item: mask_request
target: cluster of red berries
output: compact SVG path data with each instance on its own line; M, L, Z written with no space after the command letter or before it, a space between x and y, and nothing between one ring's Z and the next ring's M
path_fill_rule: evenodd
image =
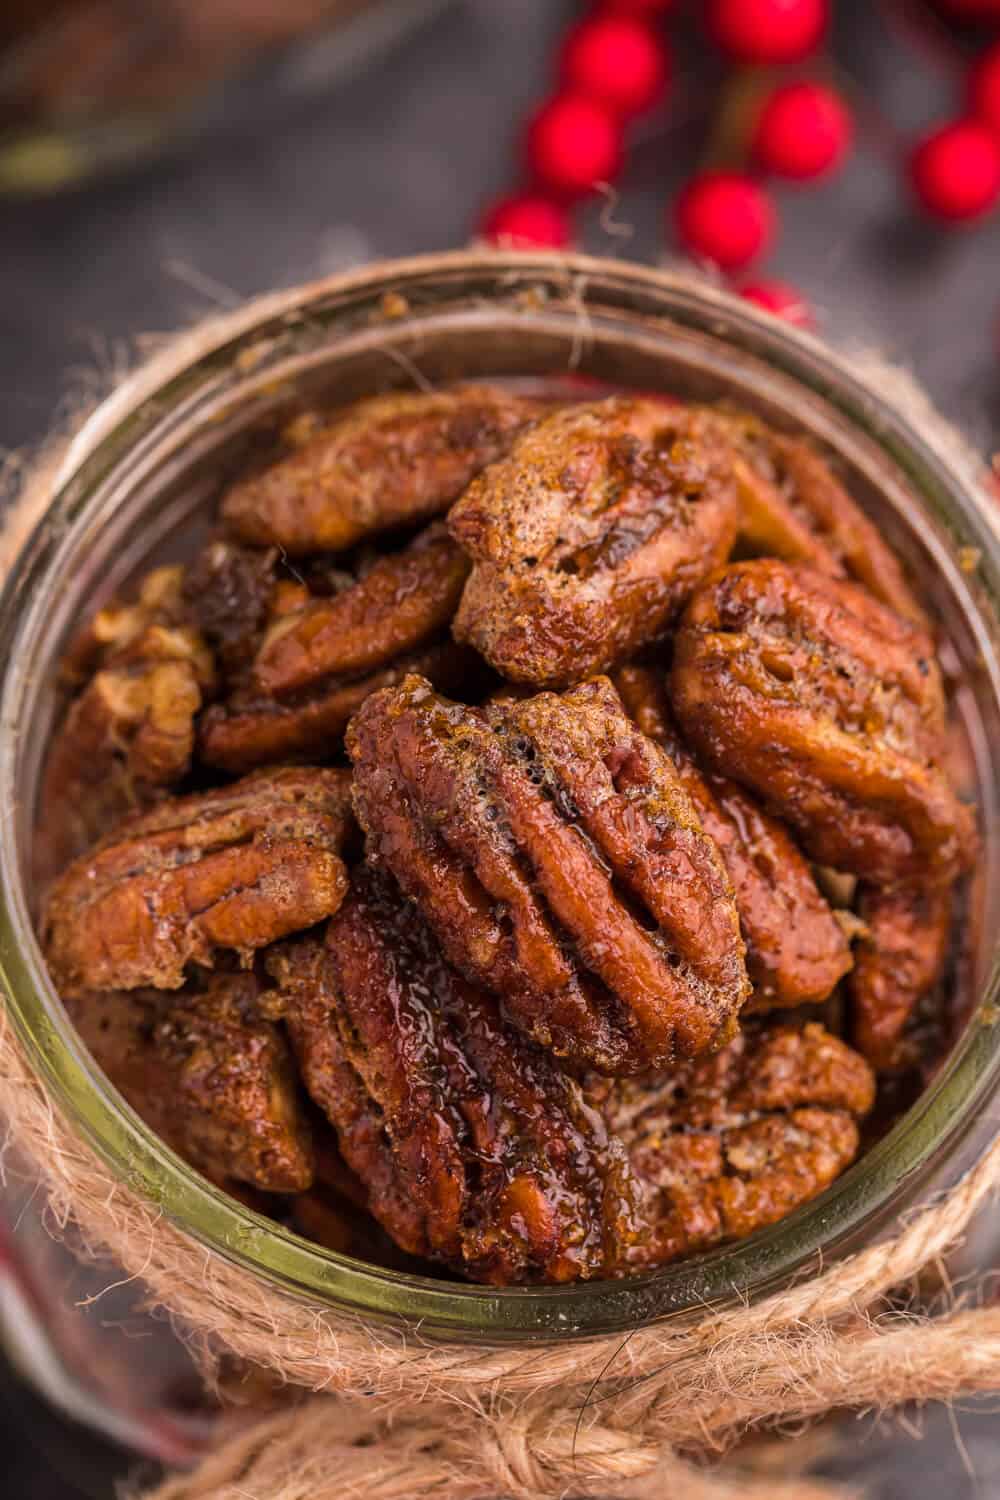
M822 47L831 23L831 0L701 0L703 24L712 42L739 68L756 71L755 115L738 167L703 169L690 178L668 210L668 232L687 254L736 278L767 251L777 235L778 213L767 179L802 184L829 176L849 155L854 132L851 112L841 93L829 84L799 77L774 81L774 69L806 62ZM559 50L557 88L528 122L523 139L523 166L528 186L492 205L482 220L479 232L492 242L525 247L565 248L572 240L572 208L578 200L614 185L624 169L630 123L667 100L674 72L671 43L661 22L680 7L680 0L597 0L565 37ZM918 202L936 219L955 222L977 218L1000 200L1000 39L977 62L969 75L963 117L928 134L909 153L909 175ZM774 280L742 286L743 296L802 326L811 322L808 306L795 290ZM1000 22L1000 0L935 0L939 8L964 21Z

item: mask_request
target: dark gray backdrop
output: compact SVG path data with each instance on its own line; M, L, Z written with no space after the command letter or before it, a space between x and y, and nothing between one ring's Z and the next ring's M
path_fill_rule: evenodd
M479 205L512 184L516 122L547 87L552 41L579 6L571 0L459 0L375 64L318 91L292 92L260 78L232 88L197 142L115 181L46 202L0 204L0 447L31 447L72 404L92 397L130 357L139 334L166 332L246 295L369 259L460 245L469 237ZM941 232L918 224L905 204L882 116L904 136L957 106L958 81L934 70L883 24L869 0L837 0L836 66L864 118L862 146L837 180L816 190L780 194L784 234L767 270L799 283L838 338L876 346L911 365L947 411L985 448L997 433L1000 399L1000 218L970 232ZM652 261L668 253L660 225L671 189L693 168L709 124L717 68L691 32L682 41L678 97L670 116L641 127L616 215L633 237L608 239L593 211L585 215L585 247ZM935 1500L1000 1495L1000 1458L990 1415L930 1416L925 1442L899 1441L859 1423L839 1467L867 1481L878 1500ZM0 1422L6 1494L40 1500L109 1495L119 1461L46 1416L8 1379Z

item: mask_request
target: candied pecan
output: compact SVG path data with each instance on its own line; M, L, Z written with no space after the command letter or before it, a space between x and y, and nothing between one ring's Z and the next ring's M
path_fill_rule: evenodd
M204 763L237 775L268 764L328 758L341 748L343 733L351 717L373 691L400 683L409 673L418 673L446 691L457 691L474 679L482 664L473 652L448 640L401 658L390 666L356 679L334 679L283 701L257 692L250 686L238 688L225 702L211 705L199 720L198 755Z
M656 401L614 398L555 412L519 438L508 457L481 474L450 513L449 528L474 561L455 623L455 636L475 646L505 677L557 688L604 669L660 633L699 581L728 556L737 528L740 506L723 427L711 414L672 409Z
M905 578L901 564L879 530L847 492L827 462L808 439L780 434L746 413L728 416L735 453L735 471L743 500L742 539L755 551L809 566L832 577L847 577L861 584L896 613L921 625L927 620Z
M676 635L671 687L673 705L687 738L711 766L749 787L797 831L806 851L819 862L889 883L925 873L932 883L947 883L968 860L975 840L972 811L959 802L937 762L943 744L944 704L940 671L926 633L888 610L861 587L773 559L734 564L708 581L694 596Z
M172 626L191 624L184 597L184 567L176 564L154 568L140 578L134 601L111 600L92 617L71 644L61 664L62 677L69 682L80 684L153 625Z
M494 1000L449 969L419 917L387 882L362 871L323 940L306 938L279 945L267 962L279 985L284 1017L306 1086L336 1128L341 1154L366 1187L370 1211L404 1250L448 1264L475 1279L489 1282L560 1281L596 1275L617 1264L636 1229L636 1187L619 1146L609 1140L597 1113L585 1104L578 1087L541 1051L504 1023Z
M166 997L155 991L90 991L67 995L67 1009L93 1056L132 1107L169 1145L217 1183L233 1178L272 1193L304 1192L313 1181L313 1150L309 1127L299 1097L290 1051L278 1027L257 1011L258 981L250 974L211 975L203 989L192 987Z
M246 963L254 951L285 935L313 925L336 910L345 893L346 875L339 855L349 818L348 773L304 768L259 773L220 790L160 803L154 810L127 819L56 879L45 904L42 931L52 976L60 988L128 989L148 985L163 989L180 989L190 962L211 968L217 949L234 950Z
M222 500L222 519L231 533L243 541L266 546L277 545L293 555L344 550L369 534L422 520L444 512L481 468L506 454L514 437L544 409L538 401L484 385L427 393L395 393L364 400L332 416L327 424L309 431L304 441L264 471L236 481Z
M920 1001L939 980L949 949L952 928L953 898L952 889L915 886L884 888L862 885L858 913L865 926L850 984L854 1045L879 1072L897 1071L913 1059L913 1048L907 1046L904 1030Z
M819 890L810 867L782 824L763 811L746 792L726 778L702 773L680 739L671 720L662 673L642 664L631 664L616 671L613 679L628 713L643 733L663 746L671 758L707 834L714 840L731 879L747 951L746 964L755 992L744 1011L816 1003L825 999L852 965L852 956L844 927Z
M357 675L383 667L404 652L412 650L448 626L455 611L468 570L467 560L440 523L430 526L403 550L380 559L355 585L328 599L317 599L278 620L267 633L252 668L260 691L283 698L335 675Z
M48 874L55 872L125 814L154 800L159 791L180 781L190 768L195 739L195 720L205 696L215 686L213 659L202 637L192 626L156 620L143 604L132 607L128 628L107 636L97 656L102 664L72 701L49 749L41 792L38 824L42 843L39 854Z
M502 996L509 1017L533 1038L563 1055L610 1072L629 1072L713 1047L727 1038L749 989L732 890L714 845L706 835L668 757L629 722L609 681L601 677L564 694L490 705L486 715L436 695L421 678L368 698L348 729L347 746L355 767L354 798L372 861L386 865L424 911L450 961L471 980Z
M874 1078L863 1058L815 1023L800 1029L781 1027L765 1030L745 1028L725 1049L713 1056L686 1063L654 1079L616 1080L602 1105L610 1131L624 1143L633 1169L648 1189L642 1216L651 1228L626 1254L630 1270L664 1262L731 1238L741 1238L780 1219L827 1187L852 1161L860 1144L857 1122L869 1112L874 1101Z

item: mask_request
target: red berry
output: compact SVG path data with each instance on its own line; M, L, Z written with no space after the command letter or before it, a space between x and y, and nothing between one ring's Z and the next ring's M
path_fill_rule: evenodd
M539 110L528 126L525 148L528 167L542 182L559 193L571 197L587 195L600 183L612 181L620 172L622 164L622 138L619 124L606 108L584 95L575 92L557 95Z
M564 248L571 243L572 234L569 217L563 205L537 194L511 195L496 202L483 218L481 226L481 237L495 244L517 247Z
M1000 195L1000 141L983 125L975 120L965 119L942 127L925 137L914 150L910 164L911 181L917 196L924 208L936 218L958 222L977 218L993 207Z
M803 328L812 328L815 323L809 305L798 291L787 283L775 280L770 280L744 286L739 293L743 298L796 326Z
M607 14L586 19L571 30L566 39L562 54L562 75L564 83L597 100L615 113L625 117L648 110L665 92L670 69L670 57L666 41L639 20L623 15Z
M739 61L757 64L777 64L796 61L814 51L821 41L829 21L829 0L706 0L706 21L710 34L717 44Z
M1000 41L984 51L969 75L969 103L972 114L1000 135Z
M843 159L849 148L853 132L851 116L839 94L824 85L802 82L785 85L774 90L765 103L757 123L753 145L756 157L761 166L779 176L801 180L816 178L834 169Z
M705 172L691 179L682 191L675 205L674 220L679 239L687 252L727 270L738 269L748 264L765 249L773 237L776 226L776 213L770 196L751 177L735 172L717 170Z

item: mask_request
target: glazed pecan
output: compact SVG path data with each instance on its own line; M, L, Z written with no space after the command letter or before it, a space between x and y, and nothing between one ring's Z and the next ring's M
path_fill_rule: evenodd
M177 570L159 570L145 582L138 604L102 611L96 616L86 651L78 641L74 672L86 660L97 668L71 703L49 749L41 793L39 821L47 874L52 874L130 811L150 804L161 790L180 781L190 768L195 740L195 718L215 681L213 657L199 631L149 602L169 572L172 584Z
M707 582L694 596L676 635L671 688L672 702L686 737L711 766L756 791L774 812L795 828L808 854L821 863L887 883L919 876L937 884L948 882L968 861L975 840L972 811L959 802L937 762L943 746L944 707L941 677L931 641L923 631L889 611L861 587L771 559L732 565Z
M704 576L727 557L736 534L740 505L724 428L711 414L671 408L657 401L617 398L557 411L520 437L508 457L482 473L452 510L448 527L474 561L455 623L455 636L475 646L508 679L560 687L602 670L659 634Z
M304 440L264 471L236 481L222 500L222 519L232 535L251 544L280 547L292 555L344 550L370 534L442 514L481 468L506 454L516 435L544 409L540 402L487 386L470 386L430 393L398 393L366 399L332 416L324 426L308 426Z
M610 1072L630 1072L714 1047L729 1036L749 988L731 885L668 757L629 722L609 681L600 677L570 692L490 705L485 714L440 697L421 678L411 677L400 687L369 697L348 729L356 811L368 837L369 858L390 868L405 891L423 910L450 961L471 980L502 996L507 1014L529 1035L559 1054Z
M459 691L481 675L482 664L472 652L446 640L400 658L395 664L357 679L334 680L283 701L257 692L250 685L236 689L225 702L211 705L199 721L198 754L203 763L238 775L269 764L326 759L341 749L344 730L354 713L371 693L403 681L411 673L421 674L444 691Z
M250 974L215 974L200 989L194 986L168 996L149 990L77 992L66 996L67 1010L96 1061L134 1109L174 1149L218 1184L232 1178L271 1193L302 1193L312 1184L314 1163L310 1129L300 1101L290 1052L279 1028L257 1011L258 981Z
M547 1056L502 1021L495 1000L450 971L420 918L388 883L362 871L323 939L304 938L278 946L267 965L278 982L283 1013L306 1087L336 1128L341 1154L366 1187L369 1210L403 1249L450 1265L477 1280L491 1282L562 1281L599 1274L616 1265L635 1230L636 1187L619 1146L609 1140L597 1113L585 1105L579 1089Z
M686 1063L655 1079L615 1080L602 1106L610 1131L625 1145L632 1168L647 1188L642 1217L651 1229L626 1254L630 1270L667 1261L733 1238L741 1238L779 1220L826 1188L852 1162L859 1145L858 1121L868 1113L874 1101L874 1079L870 1068L857 1053L816 1023L802 1028L745 1029L715 1056Z
M223 789L161 803L152 811L127 819L58 877L45 903L42 931L52 978L61 989L181 988L189 963L212 967L217 950L233 950L247 963L253 952L279 938L312 925L337 910L347 881L339 853L349 821L349 777L345 771L302 768L256 774Z
M762 810L744 790L726 778L702 773L681 741L670 716L663 673L645 665L633 664L617 670L613 679L627 711L642 732L662 746L670 756L707 834L715 841L732 882L746 948L746 964L755 991L745 1010L795 1006L823 1001L853 964L850 947L842 924L819 889L808 864L782 824Z
M905 1036L906 1025L920 1002L939 980L949 949L952 929L953 897L952 889L921 886L891 888L861 887L858 912L865 926L850 984L854 1045L879 1072L897 1071L913 1061L914 1049Z
M440 524L433 524L400 551L377 559L370 567L328 595L316 595L303 586L277 594L270 604L270 623L255 654L254 664L224 702L213 705L199 723L199 756L206 763L237 774L269 763L326 758L338 747L347 722L369 693L399 681L410 671L419 671L444 687L461 682L473 666L472 653L441 638L454 613L468 569L464 556Z
M455 612L468 571L468 562L440 522L428 528L400 552L381 558L351 587L329 598L312 600L301 609L284 615L270 628L256 657L252 674L261 692L284 698L332 676L357 675L379 669L444 630Z
M846 491L827 462L807 439L778 433L747 413L726 414L736 455L735 468L742 499L741 537L752 550L809 566L832 577L846 577L863 585L877 598L906 619L925 625L926 617L907 582L901 564L877 528Z

